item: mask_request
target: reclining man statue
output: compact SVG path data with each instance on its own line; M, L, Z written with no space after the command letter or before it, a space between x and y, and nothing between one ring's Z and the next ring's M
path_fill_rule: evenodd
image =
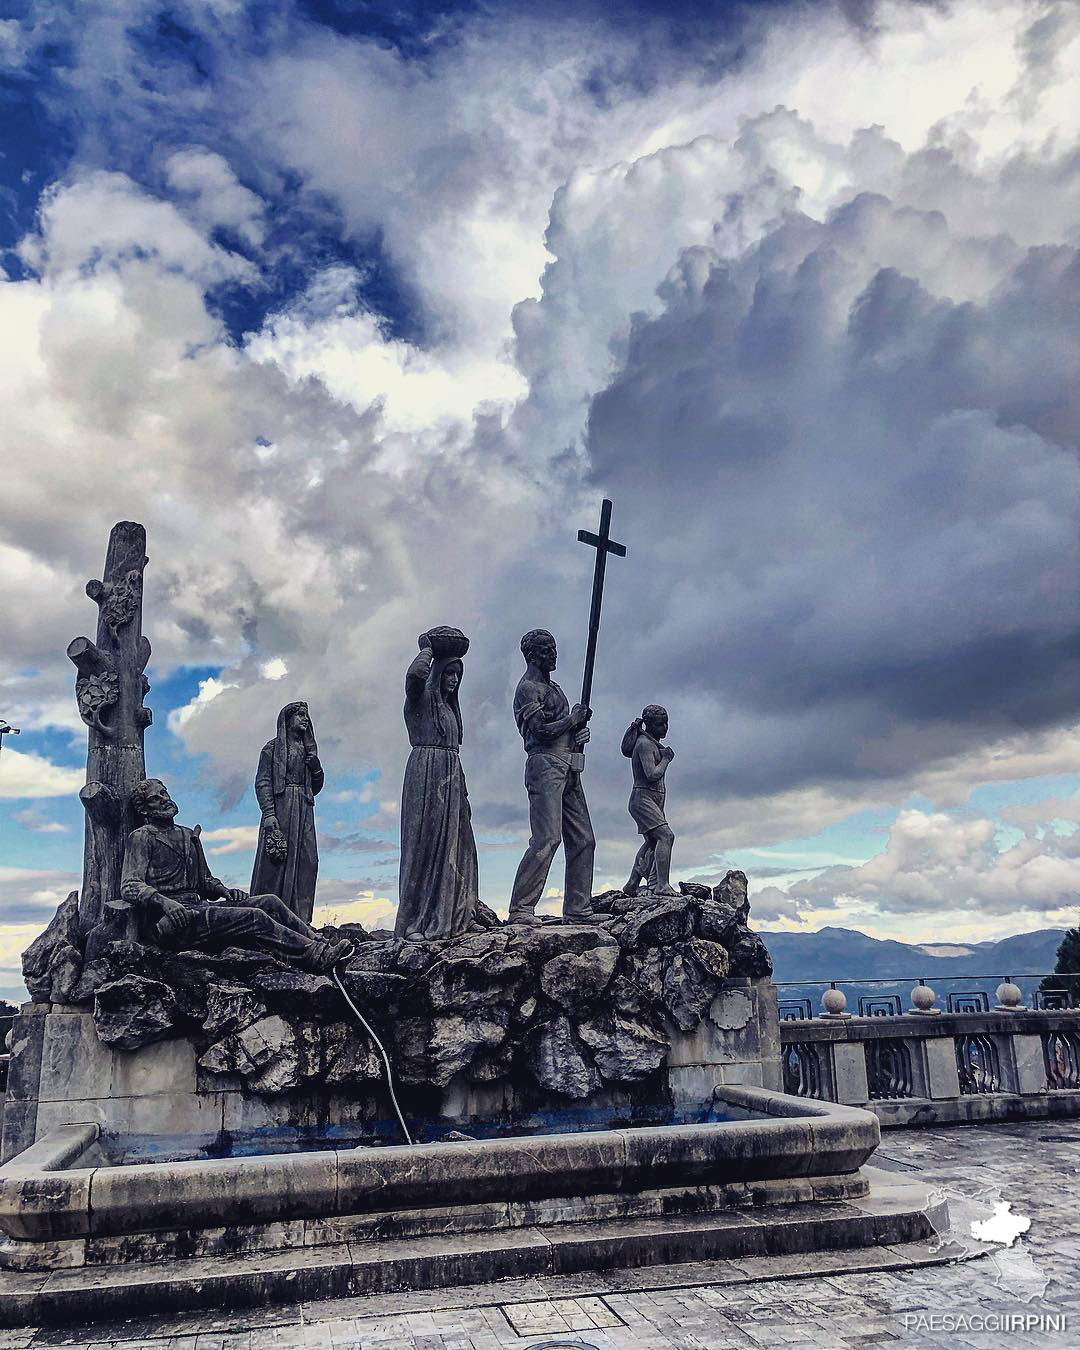
M132 808L146 822L132 832L127 843L121 883L121 897L142 910L150 919L154 937L164 948L184 949L231 945L252 948L296 964L314 973L324 973L353 956L353 945L345 940L333 945L289 909L279 897L269 894L250 896L242 890L230 889L210 873L197 832L174 822L178 809L161 780L149 779L136 784L131 795Z

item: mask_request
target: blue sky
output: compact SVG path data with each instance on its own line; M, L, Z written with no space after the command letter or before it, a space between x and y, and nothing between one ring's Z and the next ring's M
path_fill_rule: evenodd
M5 652L0 657L0 714L23 729L0 757L0 964L14 988L18 953L77 874L82 845L77 790L85 749L63 648L94 619L82 587L100 568L111 523L138 518L149 530L145 628L153 644L147 760L205 832L221 875L243 885L253 856L253 771L282 702L309 699L329 776L320 804L322 913L387 923L395 902L398 788L405 751L399 684L422 627L450 621L474 639L464 686L465 754L487 901L501 908L526 832L520 749L508 711L523 629L545 624L559 635L567 687L580 672L590 562L574 538L610 494L629 558L611 567L598 673L589 787L599 842L597 885L622 881L635 847L618 742L627 720L653 700L670 707L676 876L746 868L760 923L801 928L840 923L888 936L974 938L1073 922L1080 871L1077 592L1080 130L1072 92L1080 63L1080 23L1074 5L1043 0L943 3L426 5L119 1L12 6L1 21L0 294Z

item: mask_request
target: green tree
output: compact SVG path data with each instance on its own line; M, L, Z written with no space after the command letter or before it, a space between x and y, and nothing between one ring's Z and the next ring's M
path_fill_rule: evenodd
M1044 978L1040 986L1043 991L1066 990L1073 1006L1080 1006L1080 926L1067 931L1058 949L1055 966L1055 974Z

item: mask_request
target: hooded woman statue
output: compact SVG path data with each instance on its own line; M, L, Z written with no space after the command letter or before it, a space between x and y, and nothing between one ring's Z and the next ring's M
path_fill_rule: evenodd
M255 792L262 816L251 884L251 894L276 894L292 911L309 924L312 918L318 868L318 858L314 817L314 796L323 788L324 778L306 702L292 702L280 710L275 738L263 747L255 780Z
M474 921L478 900L478 866L467 789L458 751L463 737L458 691L469 641L458 629L439 626L419 637L420 651L406 673L404 716L412 748L406 767L402 792L399 897L395 937L410 940L448 938L468 930Z

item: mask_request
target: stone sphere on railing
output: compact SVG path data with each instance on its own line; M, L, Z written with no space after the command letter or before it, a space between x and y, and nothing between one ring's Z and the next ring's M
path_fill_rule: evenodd
M938 1011L934 1006L937 1000L936 992L926 984L920 983L911 990L911 1000L914 1010L920 1013L929 1013L933 1011Z
M998 1008L1004 1010L1017 1010L1021 1005L1022 991L1016 984L1007 981L997 986L996 995Z
M823 993L821 1002L825 1014L831 1016L838 1016L845 1013L847 1005L846 995L840 989L830 988Z

